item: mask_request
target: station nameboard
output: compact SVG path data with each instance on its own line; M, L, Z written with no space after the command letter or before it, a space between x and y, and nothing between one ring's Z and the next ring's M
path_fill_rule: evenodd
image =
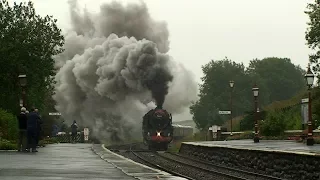
M53 115L61 116L61 113L57 112L52 112L48 114L51 116L55 116Z
M231 111L219 111L219 114L223 115L227 115L231 114Z

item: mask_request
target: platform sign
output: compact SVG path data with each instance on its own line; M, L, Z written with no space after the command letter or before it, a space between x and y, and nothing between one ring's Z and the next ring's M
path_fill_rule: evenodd
M84 140L87 141L88 141L89 133L89 129L88 128L84 128Z
M219 114L222 115L230 115L231 113L231 111L219 111Z
M58 116L61 116L61 113L57 112L51 112L50 111L49 116L56 116L54 115Z
M303 99L301 101L301 114L302 124L307 124L308 120L308 105L309 99L307 98Z

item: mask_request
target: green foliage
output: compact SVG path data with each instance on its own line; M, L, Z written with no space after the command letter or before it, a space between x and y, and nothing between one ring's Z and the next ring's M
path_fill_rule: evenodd
M250 83L250 79L245 73L245 68L243 64L238 64L226 58L219 61L212 61L202 67L204 75L202 78L203 84L200 85L200 99L196 102L190 107L190 111L196 124L198 129L205 129L211 125L222 125L224 121L222 116L218 114L219 110L230 110L230 96L231 90L229 84L230 79L235 81L235 85L233 93L234 101L234 107L238 107L233 110L233 115L235 116L239 115L251 105L251 99L245 98L251 93L251 89L247 87Z
M28 84L27 91L27 107L36 106L42 110L44 106L44 100L46 96L51 96L53 87L52 84L55 73L53 56L62 52L62 46L64 42L64 38L61 34L61 30L56 25L57 20L50 16L42 17L36 14L34 7L32 2L16 4L16 3L11 7L7 0L0 0L0 54L2 67L0 73L0 82L2 86L0 93L1 102L0 103L0 107L7 109L11 112L17 112L20 92L18 75L23 73L27 75Z
M280 111L271 111L267 113L265 120L261 122L261 134L265 136L276 136L283 135L286 125L283 119L285 118L284 114Z
M314 122L314 128L316 128L320 126L320 88L318 87L314 88L313 87L312 96L312 110Z
M259 96L259 103L266 105L274 101L277 101L289 99L294 96L300 91L306 87L304 78L303 77L304 71L298 66L293 65L290 59L286 58L280 58L273 57L269 58L265 58L261 60L251 60L247 71L259 84L259 88L261 92Z
M295 106L291 108L290 108L284 112L284 115L283 120L285 124L285 130L297 130L301 129L302 125L301 113L301 109L300 104L299 104Z
M12 114L7 112L7 111L0 109L0 137L2 137L8 140L13 140L14 142L17 138L18 132L18 122L16 116L12 115Z
M315 144L320 144L320 137L314 137L314 140Z
M252 131L247 131L241 134L234 134L233 136L229 136L225 139L228 140L234 140L249 139L253 139L254 135Z
M307 43L311 49L316 51L314 54L310 55L310 60L313 64L313 70L317 72L319 77L320 66L319 62L320 56L319 46L320 42L320 32L319 34L320 28L320 1L318 0L314 0L314 3L309 3L307 7L309 9L305 12L309 17L310 21L308 22L308 26L305 37L307 41Z
M252 130L253 132L254 128L254 125L255 115L253 111L248 111L250 112L246 112L247 114L240 122L240 130L243 131L247 131ZM260 111L258 114L258 119L261 120L265 119L266 113L265 111Z
M50 137L52 138L46 138L42 140L39 141L39 145L44 147L48 144L56 144L60 142L54 137Z
M259 139L264 140L288 140L288 137L283 135L279 135L277 136L263 136Z
M17 144L9 141L7 140L0 139L0 150L17 150Z
M233 103L232 112L234 117L242 115L247 111L253 109L253 100L252 87L256 82L259 89L259 106L262 107L274 101L279 101L290 98L305 88L303 76L303 71L299 66L295 66L288 58L265 58L261 60L255 59L251 61L249 67L246 69L243 64L236 63L226 58L219 61L212 61L202 67L204 75L202 78L203 83L200 86L199 100L190 107L190 111L196 124L198 129L206 129L212 125L222 125L229 117L225 115L219 115L218 110L230 110L230 101L231 89L229 86L229 81L233 79L235 83L232 94ZM241 124L241 130L249 130L253 125L251 116L249 114Z

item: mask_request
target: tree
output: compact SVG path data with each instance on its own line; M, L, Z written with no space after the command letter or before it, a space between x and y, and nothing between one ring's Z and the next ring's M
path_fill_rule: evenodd
M226 58L219 61L212 61L202 67L204 75L202 78L203 84L200 85L200 93L199 95L200 99L191 106L190 109L191 114L193 114L193 119L199 129L203 129L210 125L216 124L217 125L221 125L225 117L221 117L218 113L219 110L230 110L230 92L229 81L234 79L235 85L233 95L234 102L233 105L233 112L234 116L242 114L252 103L251 95L251 89L249 88L251 83L249 76L247 76L245 72L245 68L243 64L238 64Z
M320 41L320 0L314 0L314 3L308 3L307 8L308 10L304 12L309 16L310 21L307 24L308 26L305 37L307 41L307 43L311 49L316 51L315 53L310 55L310 61L313 65L313 69L317 74L319 78L320 64L319 63L320 55L320 48L319 50Z
M15 2L12 8L6 0L0 0L0 61L1 65L0 78L0 83L3 88L0 91L0 107L8 110L12 112L17 112L19 101L19 82L18 75L23 73L27 75L28 82L27 93L27 103L28 107L33 106L38 106L41 110L44 106L43 100L48 94L51 96L53 87L52 84L54 83L53 78L55 74L53 56L62 52L62 46L64 42L64 38L61 34L61 30L56 25L57 20L50 16L42 17L36 14L34 7L32 2L16 4Z
M247 70L247 73L257 82L260 89L259 102L262 106L270 103L274 101L278 101L288 99L295 95L300 91L305 90L305 84L303 76L303 71L300 67L295 65L291 63L290 59L286 58L280 58L273 57L269 58L265 58L261 60L256 59L251 61Z
M198 128L203 129L213 124L218 125L222 124L226 119L230 119L229 116L217 114L219 110L230 110L230 92L229 81L234 79L235 83L233 97L233 104L232 111L233 117L245 114L246 111L253 111L253 99L252 86L256 83L259 88L259 105L260 109L266 105L274 101L278 101L288 99L305 89L305 85L303 77L304 72L299 66L295 66L288 58L279 58L273 57L271 58L265 58L261 60L255 59L251 61L249 67L245 68L243 64L236 63L226 58L219 61L212 61L202 67L204 75L202 78L202 83L200 86L199 100L190 107L190 111ZM249 129L251 117L249 114L242 123L242 126Z

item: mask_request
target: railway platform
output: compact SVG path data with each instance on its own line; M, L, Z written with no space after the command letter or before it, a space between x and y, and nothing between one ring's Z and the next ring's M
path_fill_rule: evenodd
M320 144L315 144L312 146L307 146L306 144L300 143L290 140L262 140L261 139L259 143L254 143L253 140L249 139L247 140L243 140L221 141L213 141L191 142L185 142L185 144L188 144L196 146L216 147L225 148L229 148L243 150L253 150L257 151L274 152L286 153L297 154L315 156L320 156Z
M27 180L55 180L59 179L68 180L77 180L81 179L90 180L111 180L120 179L124 180L139 179L172 179L174 177L159 171L130 162L129 160L123 159L103 149L101 145L81 144L56 144L50 145L44 148L40 148L37 153L27 153L11 151L0 151L0 180L21 180L19 179Z
M252 139L247 140L217 141L191 142L186 142L182 143L179 153L188 156L193 157L214 163L230 167L251 171L276 177L293 180L296 179L320 179L320 169L318 168L320 164L320 145L316 144L313 146L308 146L305 144L287 140L262 140L258 143L254 143Z

